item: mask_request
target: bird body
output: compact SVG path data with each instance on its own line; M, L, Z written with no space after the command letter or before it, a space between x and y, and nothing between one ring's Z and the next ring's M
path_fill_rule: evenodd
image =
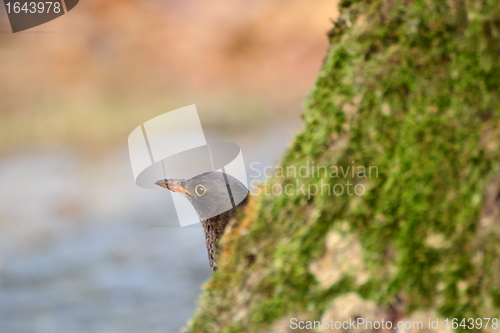
M204 231L209 263L212 270L213 271L217 270L217 257L219 245L218 243L224 232L226 227L231 219L235 216L240 207L244 206L246 203L246 199L235 207L217 216L200 221L203 227Z
M157 181L156 184L169 190L180 193L190 201L196 211L204 230L206 244L209 262L212 271L217 270L217 265L218 243L223 234L226 227L231 219L247 202L248 190L242 183L235 178L225 173L219 172L208 172L199 175L187 180L167 179Z

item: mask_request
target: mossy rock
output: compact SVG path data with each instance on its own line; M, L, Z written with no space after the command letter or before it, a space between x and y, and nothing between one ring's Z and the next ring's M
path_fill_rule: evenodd
M397 321L403 318L500 318L500 33L500 3L496 0L410 0L346 1L339 3L340 17L329 34L330 47L316 83L306 103L304 114L304 129L296 137L283 158L280 171L262 184L261 191L253 195L246 210L224 236L219 270L206 285L197 310L188 328L188 332L286 332L290 330L290 318L317 320L334 316L345 318L359 316ZM290 171L301 167L309 170L305 177ZM349 195L346 190L349 186L363 193ZM335 168L345 173L335 176ZM490 326L485 332L498 332Z

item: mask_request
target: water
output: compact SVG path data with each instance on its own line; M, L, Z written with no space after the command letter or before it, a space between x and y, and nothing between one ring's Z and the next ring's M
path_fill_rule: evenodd
M202 285L210 275L202 227L175 228L175 211L166 190L145 190L134 185L126 146L104 155L91 157L67 148L36 148L4 156L0 160L0 332L24 333L85 332L177 332L184 326L194 310ZM291 135L289 127L283 127L252 138L240 138L234 141L241 145L247 165L257 161L261 167L275 163Z
M0 332L177 332L186 322L193 310L201 285L210 275L201 228L164 228L155 226L168 224L167 216L173 216L165 196L158 192L143 190L135 186L131 178L126 151L102 160L88 160L65 151L35 151L12 156L0 161L0 215L1 219L0 252Z

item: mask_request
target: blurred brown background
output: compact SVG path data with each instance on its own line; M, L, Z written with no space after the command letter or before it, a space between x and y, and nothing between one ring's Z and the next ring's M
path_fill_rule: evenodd
M193 1L87 1L80 2L77 8L60 18L36 28L12 35L3 6L0 11L0 72L2 76L0 83L1 118L0 141L2 148L23 143L69 140L81 143L121 144L124 138L137 124L166 111L189 104L196 103L206 126L231 128L252 122L262 123L259 118L287 117L295 119L300 112L301 104L312 85L327 47L325 34L336 14L335 1Z
M275 163L293 135L299 128L302 103L314 82L327 48L326 34L337 14L336 1L200 1L192 0L146 1L82 0L71 12L47 24L16 34L11 33L4 6L0 7L0 332L176 332L182 327L194 309L201 284L210 275L201 228L174 228L176 216L166 191L148 191L135 186L128 159L127 137L131 130L152 117L183 106L196 104L208 139L234 142L240 145L247 165L258 162L261 167Z

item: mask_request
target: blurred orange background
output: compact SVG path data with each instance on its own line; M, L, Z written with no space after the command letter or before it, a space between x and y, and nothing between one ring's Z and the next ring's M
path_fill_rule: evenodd
M62 17L35 28L14 34L10 30L4 8L0 9L0 72L2 76L0 83L0 144L3 149L22 143L68 140L80 143L116 143L139 123L169 110L196 103L206 125L228 129L251 124L261 126L277 117L298 118L303 101L314 81L327 47L326 33L337 14L336 1L193 1L103 1L86 0Z

